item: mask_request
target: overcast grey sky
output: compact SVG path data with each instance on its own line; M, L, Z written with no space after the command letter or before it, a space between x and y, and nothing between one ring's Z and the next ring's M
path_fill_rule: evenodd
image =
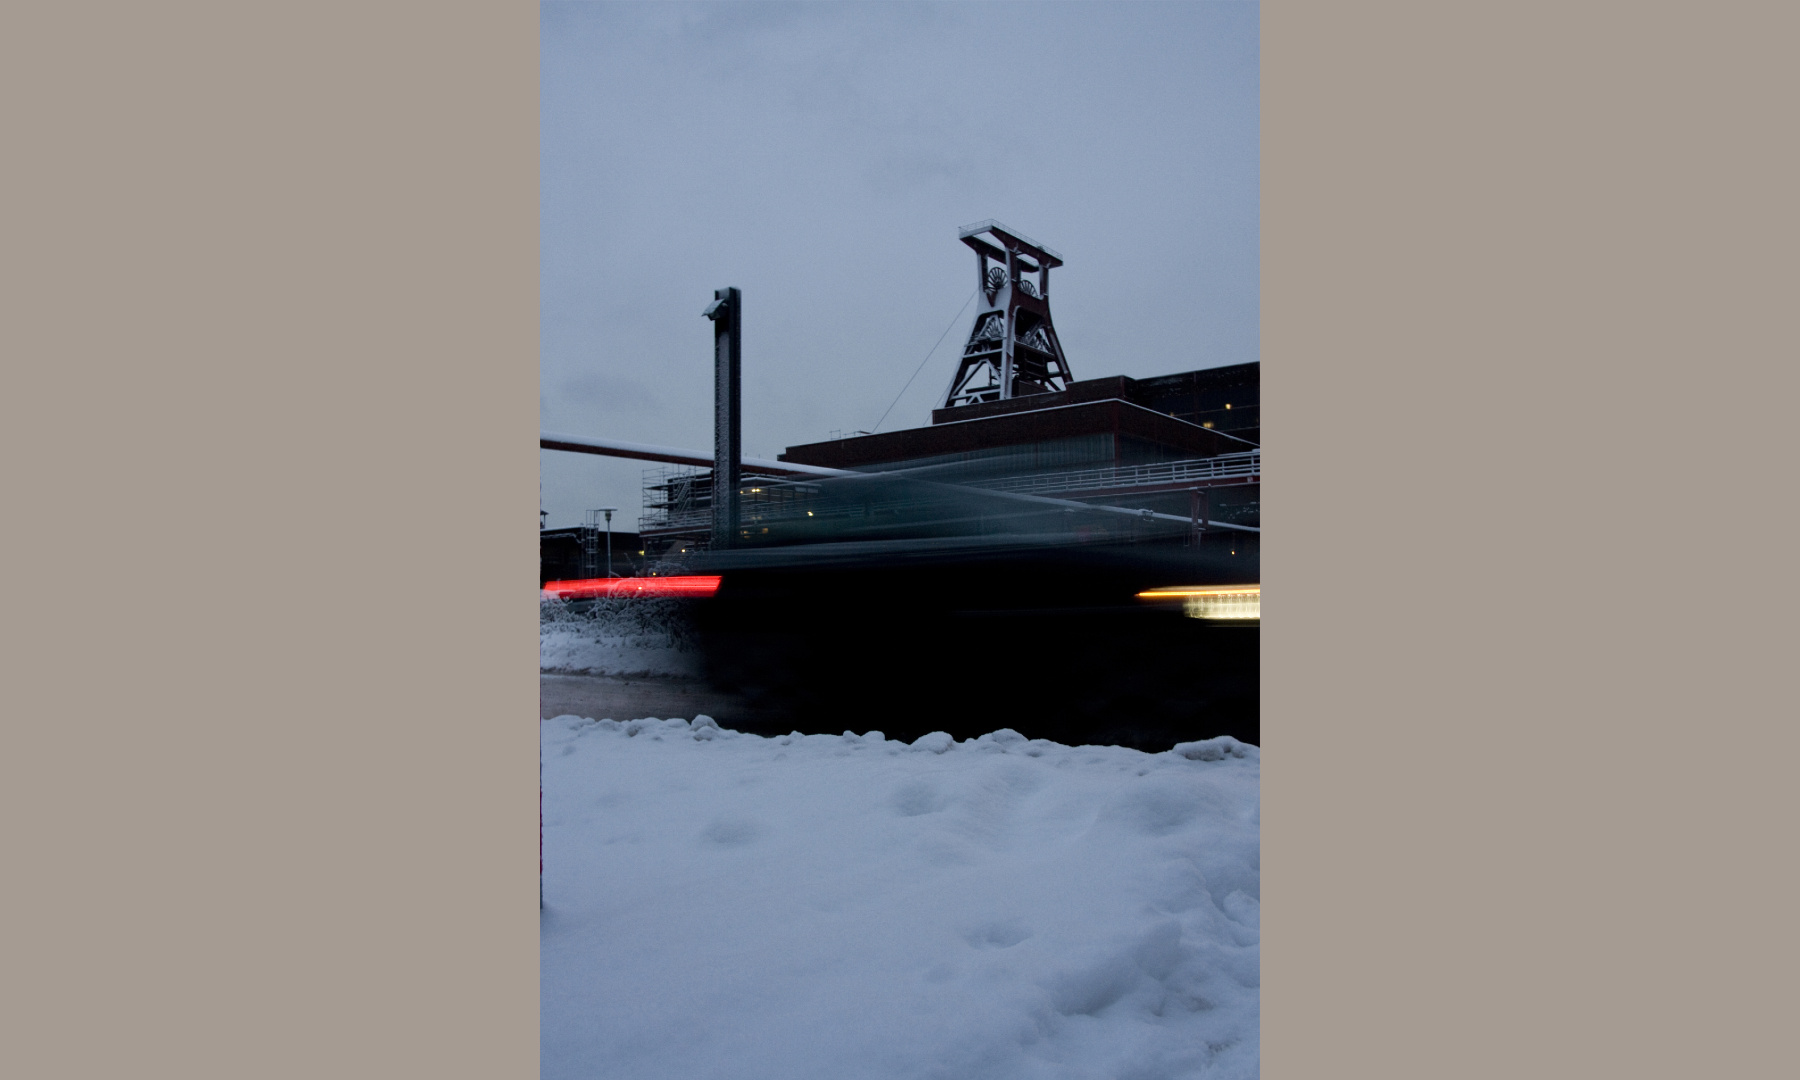
M541 413L544 430L711 450L711 324L700 315L716 287L744 290L744 453L771 458L788 446L875 424L975 288L975 256L956 239L958 227L992 217L1061 252L1067 264L1052 274L1052 310L1074 377L1150 376L1259 359L1259 12L1256 4L1229 2L1035 3L553 3L541 7ZM645 463L541 451L542 503L552 527L577 524L588 507L619 506L614 528L635 528ZM881 430L927 425L974 314L970 306L888 417Z

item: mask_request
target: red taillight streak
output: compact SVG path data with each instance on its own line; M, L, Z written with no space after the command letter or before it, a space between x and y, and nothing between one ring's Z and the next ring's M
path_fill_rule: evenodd
M581 599L626 596L672 597L705 597L715 594L721 581L720 576L683 576L594 579L548 582L541 588L544 595L564 599Z

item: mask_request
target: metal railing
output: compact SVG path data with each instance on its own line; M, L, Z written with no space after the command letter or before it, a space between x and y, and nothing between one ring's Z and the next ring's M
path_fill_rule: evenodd
M973 485L991 490L1032 494L1098 489L1116 489L1214 482L1233 479L1260 480L1260 449L1205 458L1138 466L1127 466L1075 471L1062 471L978 482Z
M1124 493L1136 489L1165 491L1185 485L1207 485L1233 481L1249 483L1260 481L1260 449L1245 452L1147 465L1050 472L999 479L963 481L968 487L1009 494L1040 495L1092 492ZM647 470L640 533L705 532L711 525L711 473L698 468ZM743 477L745 525L780 521L806 513L807 505L793 502L795 497L817 489L813 485L784 477L748 473ZM906 506L906 497L889 497L862 503L854 509L819 509L827 517L860 516Z

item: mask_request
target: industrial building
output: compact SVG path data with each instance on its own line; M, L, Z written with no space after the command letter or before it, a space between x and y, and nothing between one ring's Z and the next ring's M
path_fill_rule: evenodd
M961 238L976 253L979 289L986 301L972 323L958 366L928 426L789 446L778 463L889 476L1006 495L1028 495L1189 520L1187 536L1159 538L1223 546L1229 554L1254 548L1259 528L1260 456L1260 363L1252 362L1144 379L1116 376L1074 381L1056 333L1049 306L1049 270L1063 264L1054 251L990 220L964 229ZM840 506L818 507L819 486L772 470L746 468L737 487L737 544L805 542L825 538L820 515L851 513ZM712 543L711 470L666 465L646 472L640 530L650 558L704 550ZM888 499L934 506L932 494L916 485Z
M1259 363L1249 363L1140 380L1119 376L1072 382L1063 390L934 410L931 426L790 446L779 461L863 472L904 472L993 491L1018 492L1190 517L1206 533L1234 532L1226 539L1254 545L1256 536L1228 526L1260 526ZM659 554L705 548L711 525L709 472L673 466L647 470L640 529L647 550ZM749 528L762 529L760 514L794 498L793 478L745 472L740 513Z

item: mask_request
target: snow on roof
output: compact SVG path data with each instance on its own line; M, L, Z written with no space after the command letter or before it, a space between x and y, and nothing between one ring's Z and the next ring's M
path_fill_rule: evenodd
M993 219L985 219L982 221L962 227L959 231L959 239L965 239L986 232L994 232L1003 236L1010 237L1042 252L1052 258L1061 262L1063 258L1060 253Z

